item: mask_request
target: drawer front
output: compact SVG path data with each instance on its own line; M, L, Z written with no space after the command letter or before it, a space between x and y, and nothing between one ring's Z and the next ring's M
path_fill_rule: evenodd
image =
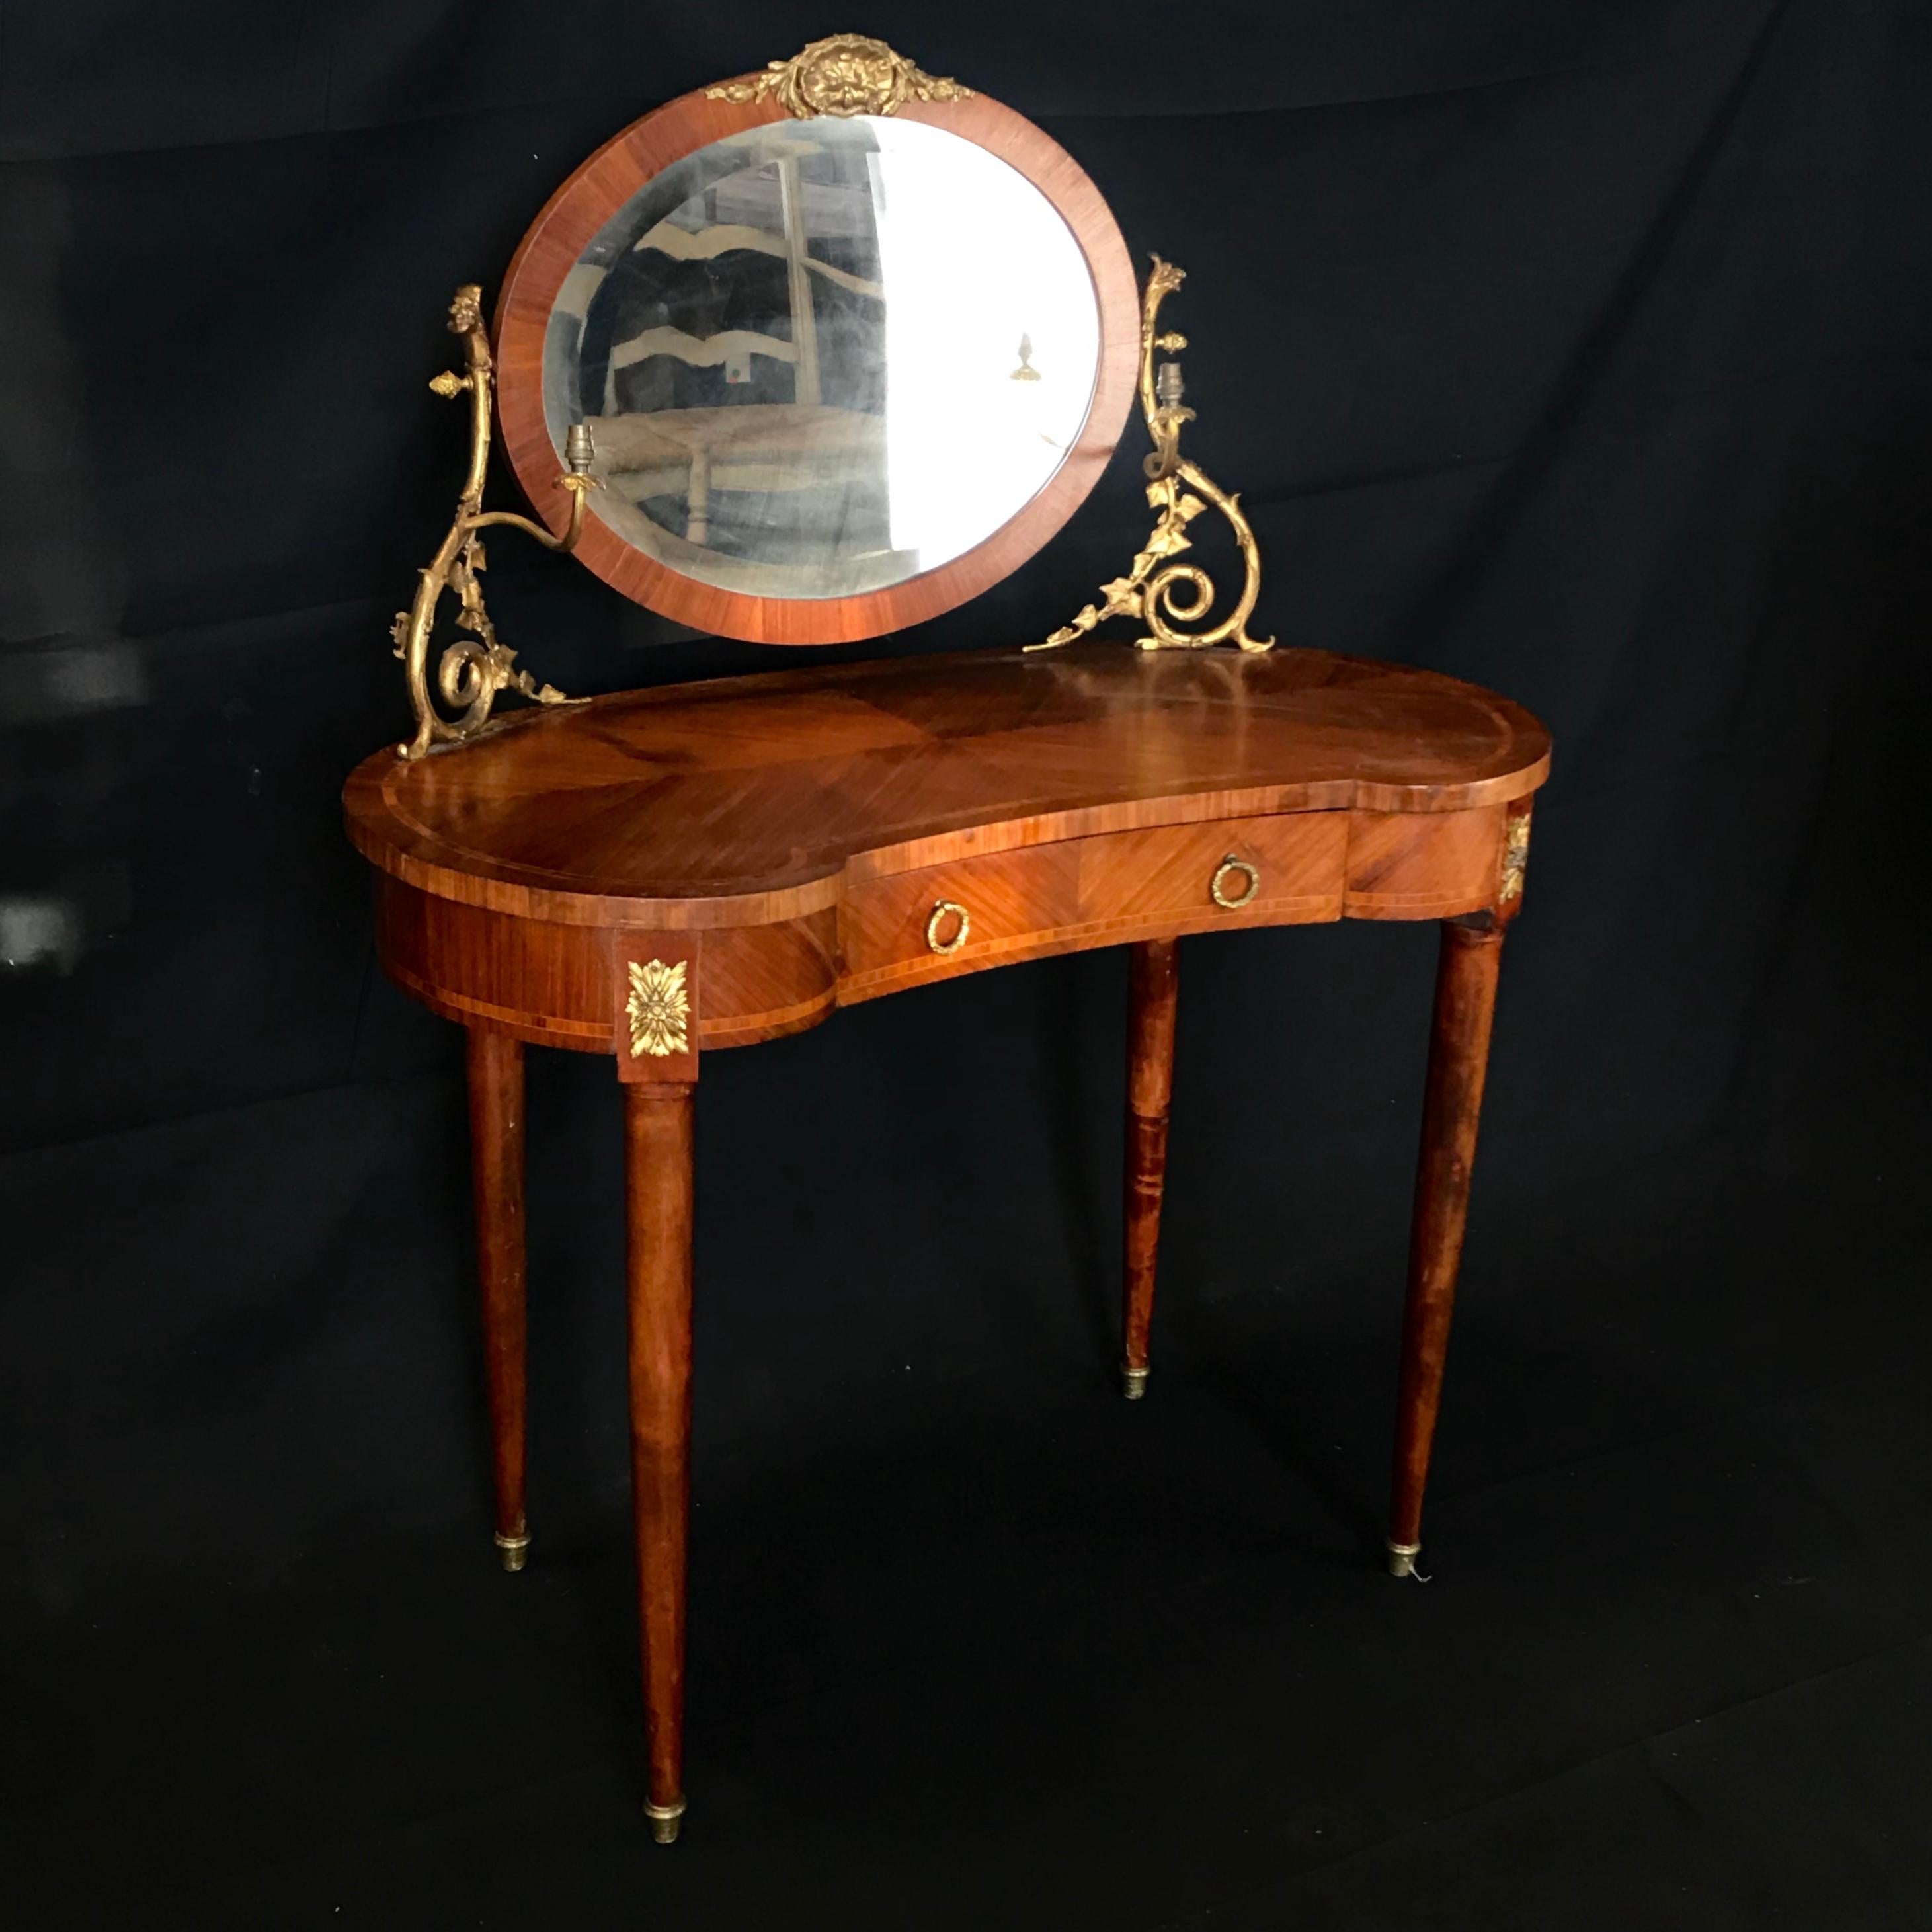
M1000 961L1036 946L1042 934L1074 923L1078 916L1077 841L966 859L865 881L850 888L841 911L842 995L850 998ZM942 905L963 908L964 916L940 910Z
M530 1042L609 1053L625 980L624 962L640 944L676 958L700 948L697 983L698 1043L704 1048L748 1043L802 1030L830 1012L836 999L834 910L830 907L774 924L640 936L637 928L551 923L505 914L431 896L386 874L379 875L378 929L380 957L389 975L434 1010L462 1023L481 1023Z
M1150 920L1173 922L1176 930L1205 930L1223 925L1261 925L1334 920L1341 916L1348 818L1342 811L1284 814L1106 835L1078 841L1082 924L1094 928L1140 927Z
M1500 889L1506 808L1496 806L1442 814L1386 814L1357 809L1350 816L1346 916L1352 919L1402 920L1442 918L1468 913L1495 904Z
M1341 916L1348 814L1336 812L1282 814L1102 835L926 867L857 883L850 888L841 914L841 1000L855 1000L921 981L1046 952L1227 926L1256 926L1334 920Z

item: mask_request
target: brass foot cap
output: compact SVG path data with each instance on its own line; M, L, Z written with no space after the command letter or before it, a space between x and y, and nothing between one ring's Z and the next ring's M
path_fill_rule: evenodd
M670 1844L676 1841L687 1803L682 1796L670 1805L661 1806L646 1803L643 1808L650 1822L653 1838L659 1844Z
M1129 1400L1139 1400L1144 1396L1150 1370L1148 1367L1125 1366L1123 1370L1124 1395Z
M520 1572L525 1568L531 1539L527 1533L508 1537L500 1532L495 1534L494 1540L502 1568L508 1573Z
M1420 1543L1401 1544L1391 1540L1386 1544L1388 1570L1392 1577L1404 1580L1417 1575L1415 1566L1421 1547Z

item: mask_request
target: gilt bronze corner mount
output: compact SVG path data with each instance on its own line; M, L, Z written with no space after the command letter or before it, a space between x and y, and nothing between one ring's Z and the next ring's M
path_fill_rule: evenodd
M681 960L669 964L654 958L648 962L630 962L626 1013L629 1030L629 1052L633 1058L646 1055L664 1058L688 1053L690 1012L688 962Z
M1523 889L1531 836L1531 811L1526 805L1508 818L1498 898L1498 904L1505 904L1520 897Z
M481 288L470 284L459 289L450 306L448 327L464 344L466 373L441 372L428 386L447 400L467 392L472 405L469 469L450 530L429 566L422 571L411 608L398 613L391 630L394 654L403 660L417 728L412 739L397 747L400 757L416 759L439 747L467 742L488 729L496 695L509 689L547 706L574 701L514 665L515 652L498 639L478 580L486 561L480 531L498 524L521 530L552 550L570 552L581 536L589 490L600 486L590 472L595 454L589 428L576 424L568 434L566 472L556 481L572 498L567 526L561 536L520 514L482 510L491 440L494 369L482 314ZM429 669L430 637L437 608L446 592L454 592L459 602L458 626L472 634L446 647L438 663L433 692Z
M1172 356L1187 346L1185 336L1158 329L1160 307L1184 278L1184 272L1156 255L1143 294L1139 398L1154 452L1143 460L1149 506L1160 513L1155 527L1126 574L1101 586L1102 602L1088 604L1069 623L1028 650L1051 650L1077 640L1112 617L1127 615L1145 626L1148 634L1136 640L1141 650L1198 649L1230 641L1246 652L1269 650L1274 640L1252 638L1246 628L1260 591L1260 562L1256 538L1234 494L1223 491L1178 451L1180 430L1196 414L1184 404L1180 365L1172 360L1156 364L1156 353ZM1215 598L1212 580L1199 566L1172 560L1192 546L1186 526L1211 505L1222 513L1232 530L1245 568L1243 588L1233 609L1220 621L1196 632L1178 628L1205 618Z

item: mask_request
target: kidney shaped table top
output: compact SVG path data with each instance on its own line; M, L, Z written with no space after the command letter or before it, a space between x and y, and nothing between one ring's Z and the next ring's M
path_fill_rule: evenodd
M1354 918L1440 918L1496 906L1504 881L1507 826L1547 773L1548 736L1533 718L1510 701L1435 674L1312 652L1147 652L1091 645L1061 652L902 658L644 691L522 716L481 745L410 763L380 753L355 772L346 794L350 836L403 893L392 894L386 962L412 989L456 1018L502 1027L527 1040L614 1051L622 1000L572 975L598 952L587 936L550 931L548 947L502 946L497 922L704 936L694 1045L736 1045L809 1025L838 1004L1023 956L1216 927ZM928 907L942 897L969 908L965 942L942 954L925 943ZM1228 853L1256 865L1216 898L1210 879ZM473 957L449 956L458 934L475 940Z

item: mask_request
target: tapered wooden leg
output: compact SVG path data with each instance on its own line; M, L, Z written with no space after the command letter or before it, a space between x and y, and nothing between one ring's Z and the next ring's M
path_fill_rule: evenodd
M692 1355L692 1087L641 1083L626 1085L630 1412L643 1672L649 1760L647 1813L658 1843L675 1840L684 1810L681 1766L688 1501Z
M1500 926L1478 926L1451 920L1443 923L1412 1235L1410 1268L1403 1331L1388 1567L1397 1577L1414 1574L1424 1490L1438 1412L1475 1151L1504 931Z
M524 1568L529 1546L525 1502L526 1388L526 1251L524 1190L525 1137L524 1052L521 1042L507 1034L472 1028L467 1030L467 1059L475 1218L496 1509L495 1543L506 1570Z
M1149 1342L1155 1287L1158 1236L1165 1179L1178 994L1178 943L1164 939L1130 946L1130 1016L1125 1203L1124 1393L1130 1400L1142 1396L1150 1371Z

